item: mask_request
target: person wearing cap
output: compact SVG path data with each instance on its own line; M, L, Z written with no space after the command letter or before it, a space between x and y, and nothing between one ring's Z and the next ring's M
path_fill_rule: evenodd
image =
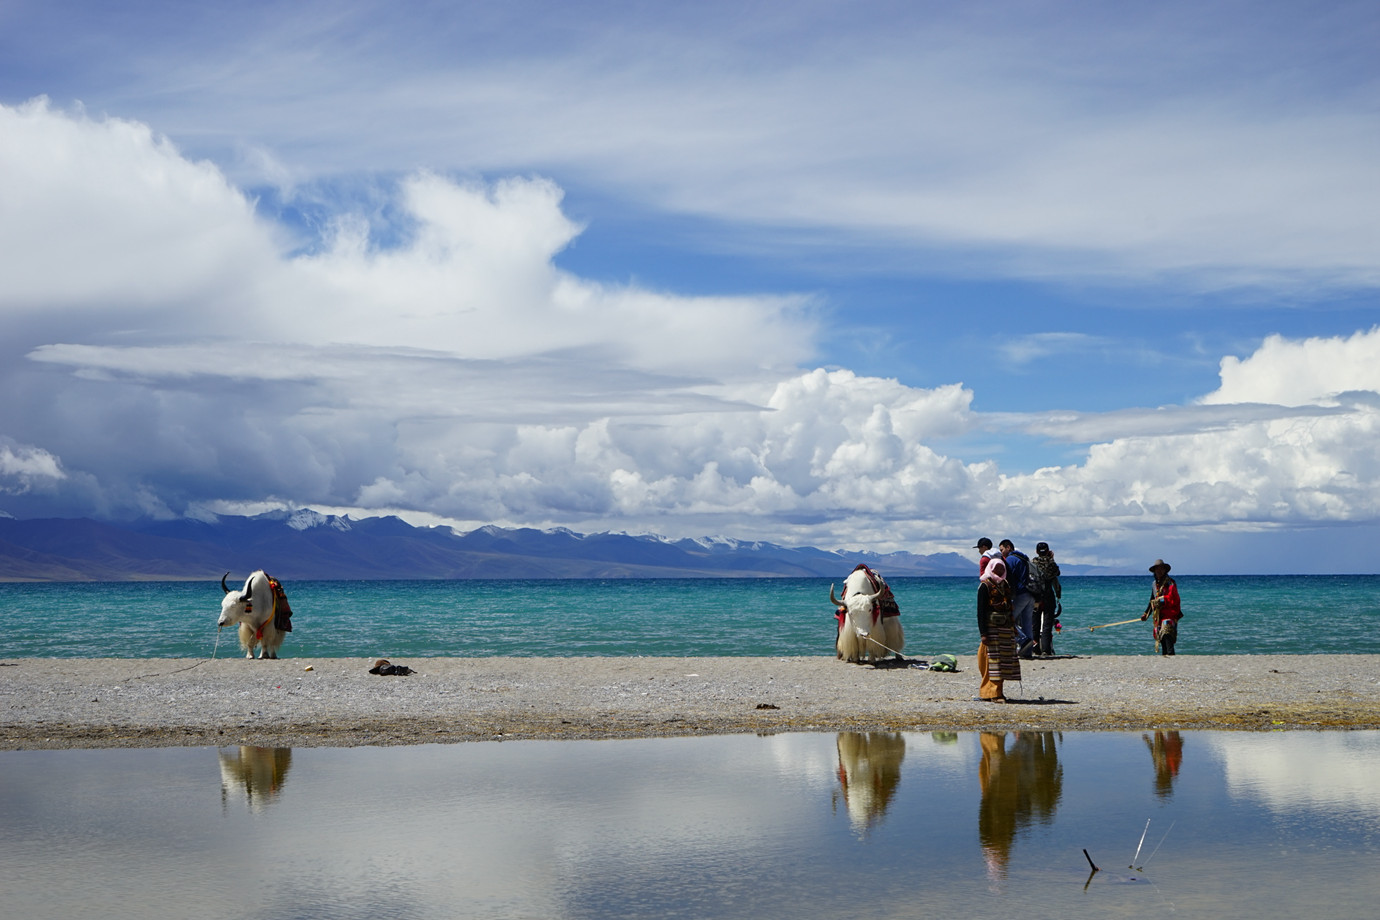
M1154 613L1154 633L1157 648L1163 656L1174 656L1177 636L1177 624L1182 616L1179 594L1174 580L1168 576L1172 567L1162 559L1157 559L1148 569L1155 577L1151 599L1141 620L1145 620Z
M979 699L996 703L1007 703L1003 688L1004 680L1021 680L1021 667L1017 652L1011 593L1008 582L1005 562L1000 558L992 558L981 576L977 596L977 624L981 637L977 657L980 680Z
M1035 601L1034 612L1034 636L1037 642L1036 654L1042 657L1053 657L1052 640L1062 595L1059 567L1047 542L1039 542L1036 547L1036 557L1031 560L1030 580Z
M981 537L977 542L973 548L980 550L979 565L979 576L981 577L985 572L987 566L993 558L1000 558L1001 554L999 550L994 548L991 540L986 537Z

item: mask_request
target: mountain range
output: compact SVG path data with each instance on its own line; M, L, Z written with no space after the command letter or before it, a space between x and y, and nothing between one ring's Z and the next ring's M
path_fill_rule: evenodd
M976 560L957 553L922 555L903 552L884 554L824 550L718 537L673 540L658 536L617 533L582 534L562 528L547 530L486 526L462 534L448 527L417 527L393 516L356 519L303 509L248 516L114 523L83 519L0 519L0 581L102 581L219 579L226 570L239 579L260 567L283 579L357 580L506 578L843 577L861 561L889 576L974 576ZM1064 567L1069 575L1084 567Z

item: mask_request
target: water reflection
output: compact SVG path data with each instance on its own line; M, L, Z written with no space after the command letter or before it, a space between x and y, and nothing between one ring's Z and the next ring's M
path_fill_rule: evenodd
M1174 733L1148 734L1019 732L791 734L624 741L479 743L402 748L196 749L0 752L0 867L7 915L29 918L118 915L146 918L373 918L380 911L424 919L528 917L580 920L651 915L663 920L754 920L763 916L905 918L942 908L958 916L1050 915L1065 919L1306 916L1311 920L1369 917L1380 900L1380 793L1374 780L1380 732ZM1195 755L1185 762L1170 754L1186 743ZM1091 880L1084 850L1103 868Z
M903 734L892 732L872 732L868 733L842 732L836 738L839 789L835 794L835 805L840 794L844 800L853 829L860 834L866 834L882 820L900 782L906 744Z
M994 879L1006 877L1012 847L1018 832L1033 822L1046 823L1052 821L1062 793L1063 774L1056 747L1056 733L1049 731L1038 732L1016 731L1012 745L1007 748L1007 732L984 732L980 734L981 757L979 772L981 794L978 823L979 840L983 850L989 876Z
M232 792L237 794L251 811L263 811L280 793L291 766L292 752L291 748L276 748L241 746L233 749L219 749L218 754L221 777L221 798L223 808L227 805Z
M1179 731L1155 731L1153 741L1148 733L1141 736L1150 750L1155 771L1154 788L1157 797L1166 798L1172 795L1174 780L1178 776L1182 760L1183 742Z

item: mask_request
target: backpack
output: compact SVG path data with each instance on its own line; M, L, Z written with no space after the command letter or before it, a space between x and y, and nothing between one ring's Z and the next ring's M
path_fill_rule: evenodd
M1047 591L1052 589L1051 580L1058 576L1057 565L1039 558L1029 564L1027 582L1028 590L1037 597L1042 597ZM1051 567L1055 569L1053 573L1049 572Z
M1028 556L1016 550L1012 550L1009 555L1016 557L1023 563L1023 573L1020 584L1010 583L1013 591L1018 589L1034 593L1035 589L1032 585L1032 566ZM1013 567L1008 561L1007 565L1008 575L1013 574Z

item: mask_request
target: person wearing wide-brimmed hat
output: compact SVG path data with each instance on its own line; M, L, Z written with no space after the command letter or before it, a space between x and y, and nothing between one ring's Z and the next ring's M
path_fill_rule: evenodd
M1153 613L1155 617L1154 624L1154 633L1157 648L1163 656L1174 656L1177 636L1177 625L1182 616L1179 594L1174 580L1168 576L1172 567L1162 559L1157 559L1148 569L1155 577L1151 599L1141 619L1145 620Z

